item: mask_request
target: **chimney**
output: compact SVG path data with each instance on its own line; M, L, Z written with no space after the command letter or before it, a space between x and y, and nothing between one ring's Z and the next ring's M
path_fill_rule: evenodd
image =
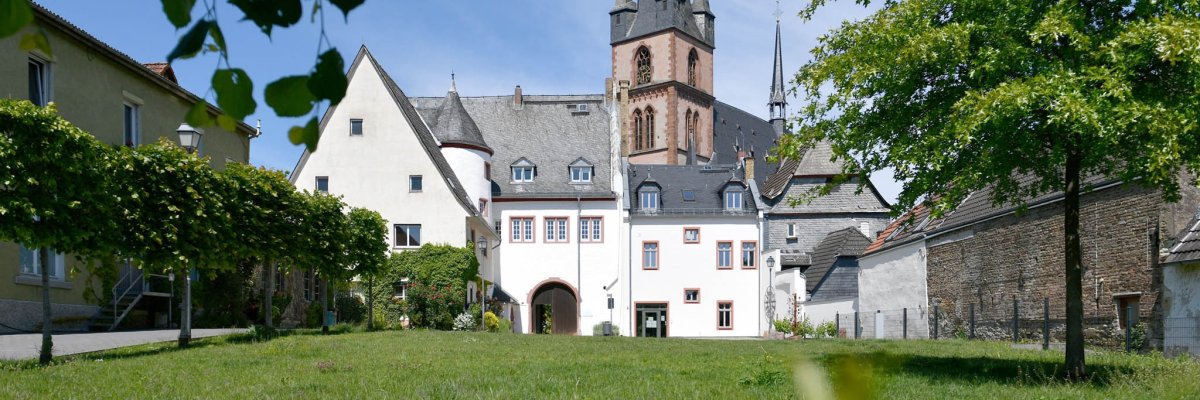
M754 178L755 165L755 161L754 157L746 155L743 159L744 168L745 172L744 180L748 181Z
M522 89L520 85L516 85L514 92L513 101L513 106L515 110L519 110L523 109L523 103L524 105L523 98Z

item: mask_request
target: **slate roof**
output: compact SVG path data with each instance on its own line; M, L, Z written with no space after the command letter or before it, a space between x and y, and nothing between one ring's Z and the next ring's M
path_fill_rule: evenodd
M713 108L714 113L713 144L715 153L710 163L720 165L735 165L741 163L737 156L738 150L752 152L755 162L754 180L760 184L777 168L778 164L768 162L766 158L776 144L776 136L774 128L770 123L754 115L730 105L719 101L714 101Z
M724 210L723 192L728 185L735 185L745 190L742 213L755 213L757 209L756 200L749 189L741 181L744 170L733 166L665 165L630 165L629 176L631 206L635 212L643 212L639 200L638 190L644 183L657 185L660 189L659 200L659 209L653 214L660 215L701 214L737 214ZM693 191L695 201L685 201L683 191Z
M494 152L491 167L494 199L517 198L614 198L611 186L609 113L603 103L603 95L556 95L550 96L524 95L522 108L513 107L514 96L460 97L463 108L475 122L479 131ZM568 165L582 158L593 165L592 184L571 184ZM534 181L529 183L513 183L510 165L524 158L536 165ZM428 120L435 118L445 99L438 97L419 97L411 99L418 111ZM575 105L588 104L588 113L578 112Z
M1167 263L1173 263L1194 262L1200 260L1200 211L1198 211L1196 217L1189 223L1187 228L1179 234L1176 243L1170 248L1170 252L1165 261Z
M612 12L616 12L627 9L636 11L633 17L633 22L628 24L629 28L626 32L612 32L611 44L634 39L669 29L676 29L710 47L715 47L713 43L705 38L704 34L696 23L693 15L695 11L691 1L663 0L660 7L635 5L631 2L617 5ZM706 11L702 9L698 11Z
M787 189L781 197L770 206L769 213L774 214L848 213L886 213L890 211L887 204L875 192L874 188L869 186L864 189L863 193L857 195L858 184L854 182L847 182L839 184L832 189L829 194L818 196L818 190L826 185L824 181L814 182L813 179L797 178ZM793 206L793 200L797 200Z
M855 228L846 228L841 230L830 233L815 249L812 256L812 266L805 271L807 288L809 292L815 291L822 283L839 257L851 257L856 258L862 255L867 247L872 243Z
M784 87L784 77L782 61L781 29L780 22L777 18L775 50L775 56L773 72L772 86L769 104L787 104Z
M1064 195L1062 191L1054 191L1026 198L1021 201L997 205L993 203L994 187L990 186L972 193L952 211L935 220L929 220L930 210L924 205L920 205L893 222L881 234L870 247L868 253L878 252L907 242L916 238L959 229L985 220L1015 212L1021 203L1031 207L1063 201ZM1120 184L1121 180L1097 176L1083 178L1084 195ZM1036 178L1032 176L1021 176L1016 178L1019 185L1025 187L1035 182ZM914 221L910 224L905 223L910 219Z
M477 125L465 108L456 89L452 88L448 93L440 107L436 110L431 118L426 117L426 122L430 124L431 129L442 144L461 144L480 148L489 153L493 152L484 139Z
M762 186L763 194L769 198L775 198L784 193L793 177L832 177L841 175L845 164L843 160L831 160L833 156L831 144L827 141L821 141L801 149L798 160L785 160L780 164L779 168L767 177Z

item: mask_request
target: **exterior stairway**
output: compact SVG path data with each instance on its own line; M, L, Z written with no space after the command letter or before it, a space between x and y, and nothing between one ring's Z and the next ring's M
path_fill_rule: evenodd
M147 297L173 297L173 289L168 276L162 275L146 274L142 270L127 263L120 267L119 279L112 289L112 302L111 307L102 307L101 312L89 323L89 329L93 331L114 331L128 315Z

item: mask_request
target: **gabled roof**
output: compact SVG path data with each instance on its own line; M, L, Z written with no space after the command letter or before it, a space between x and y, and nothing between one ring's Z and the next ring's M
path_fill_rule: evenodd
M661 0L661 7L635 5L630 2L617 5L611 13L615 13L624 10L636 11L633 18L633 22L628 25L629 29L625 32L613 32L611 43L615 44L671 29L676 29L710 47L714 47L714 43L707 39L695 21L694 12L708 12L707 9L694 9L691 1L667 0Z
M136 61L129 56L95 37L36 2L29 2L36 19L60 31L69 37L94 50L94 54L106 57L118 65L127 68L132 72L165 89L186 101L190 105L204 100L179 85L177 81L153 70L149 66ZM236 121L237 131L252 138L257 137L259 131L241 121ZM225 113L214 105L206 102L210 114L219 115Z
M774 214L852 213L885 213L890 212L889 206L877 192L871 184L863 188L863 193L858 193L858 183L854 180L838 184L826 195L818 195L820 190L827 184L824 179L802 178L795 178L783 193L775 201L769 202L770 206L769 213Z
M466 110L460 98L456 88L452 88L448 93L440 108L436 112L435 117L426 121L433 123L430 127L443 146L449 144L465 145L485 152L491 155L495 153L486 143L480 130L476 123Z
M797 160L784 160L780 167L766 179L763 189L764 195L770 198L775 198L784 192L793 177L833 177L842 175L845 164L844 160L831 160L833 156L832 145L827 141L820 141L799 150L799 156Z
M815 291L823 282L839 257L847 257L856 258L862 255L864 251L871 242L867 237L863 236L861 232L854 228L846 228L831 233L815 248L812 257L812 266L805 271L807 288L809 292Z
M630 193L636 193L638 189L646 185L654 185L659 187L659 208L655 213L660 215L683 214L726 214L722 196L727 186L731 184L744 186L741 180L744 170L733 166L697 165L630 165L629 176ZM757 202L753 195L743 195L743 207L740 213L754 213L757 209ZM683 191L693 191L695 201L685 201ZM635 201L632 206L635 212L642 208Z
M1200 211L1198 211L1196 217L1189 223L1187 228L1179 234L1176 242L1171 246L1170 252L1165 261L1167 263L1180 263L1200 261Z
M603 95L523 95L523 107L514 107L513 95L477 97L467 96L460 97L463 106L493 150L491 169L494 200L589 198L615 198L611 186L609 112L603 105ZM568 165L582 157L595 165L591 183L571 183ZM524 158L538 166L537 175L533 182L513 183L510 166ZM439 97L413 97L411 102L427 120L433 118L446 99ZM574 111L578 104L590 105L588 113Z
M479 215L478 211L445 158L433 134L404 93L395 82L377 62L364 44L360 49L355 59L348 70L348 80L352 80L355 72L359 65L365 60L381 78L394 103L410 125L423 149L429 157L455 198L469 215L474 217ZM303 168L311 154L308 150L305 150L290 176L290 180L294 183L299 174L297 172ZM322 134L338 106L334 106L326 110L320 125Z
M144 63L143 65L152 71L166 78L170 81L178 84L177 78L170 64L165 62L158 62L154 63Z

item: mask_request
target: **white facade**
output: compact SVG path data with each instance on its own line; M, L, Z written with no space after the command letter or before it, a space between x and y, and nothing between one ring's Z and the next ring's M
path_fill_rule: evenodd
M1200 263L1173 263L1165 264L1162 269L1163 276L1164 338L1164 353L1169 356L1173 356L1184 353L1190 353L1196 356L1200 356L1200 338L1196 338L1196 330L1200 328Z
M397 251L414 248L426 243L465 246L471 239L471 230L487 232L486 222L473 216L473 212L458 201L451 185L458 184L442 175L413 125L425 123L418 118L414 121L408 119L384 81L381 70L364 49L349 70L349 84L345 98L327 114L322 122L317 152L304 154L292 175L292 182L300 190L316 191L318 177L326 180L330 194L341 196L348 206L366 208L379 212L388 223L388 243ZM397 243L396 231L399 224L420 226L420 238L411 242ZM362 120L362 135L351 135L351 120ZM471 154L455 158L462 165L469 165ZM421 182L419 191L412 188L412 179L418 177ZM479 188L486 183L472 182L467 188Z
M868 253L859 259L859 288L858 309L863 315L873 318L863 323L873 323L875 311L885 311L884 315L894 319L898 310L908 309L908 337L913 338L924 338L929 336L928 316L929 308L928 298L925 241L919 240L914 242L872 253ZM895 321L886 321L889 327L884 337L899 337L904 334L896 335L897 330L892 328L899 323Z
M637 336L638 321L647 324L637 311L639 305L666 305L666 337L759 337L767 330L762 310L765 270L761 255L760 224L756 215L732 216L713 215L703 216L648 216L634 214L630 224L632 261L628 266L630 298L628 302L634 307L625 313L622 335ZM643 245L650 243L657 244L657 269L644 265ZM718 243L731 243L730 268L718 268ZM742 244L753 243L755 247L753 267L742 267ZM719 308L722 303L731 303L731 321L726 327L719 326ZM685 229L699 229L698 241L691 243L685 241ZM694 302L685 299L685 290L699 290L698 300Z
M491 161L491 155L481 150L446 146L442 148L442 153L448 163L454 171L468 197L478 209L482 201L486 204L490 204L492 199L491 182L487 177L487 167ZM480 212L486 214L486 205L484 209L479 209Z

